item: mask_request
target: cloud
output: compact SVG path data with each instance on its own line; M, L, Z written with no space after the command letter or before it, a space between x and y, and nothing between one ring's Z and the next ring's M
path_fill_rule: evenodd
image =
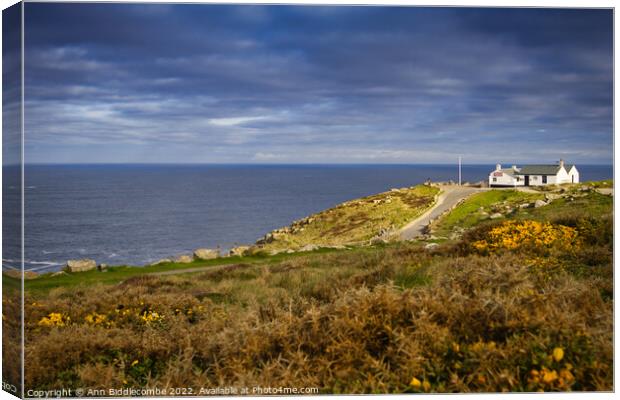
M213 125L220 126L233 126L242 125L250 122L263 121L269 119L269 117L261 116L257 116L255 117L239 117L219 118L215 118L209 119L209 123Z
M504 158L541 162L558 158L556 153L568 154L574 162L610 162L612 158L612 22L610 10L478 9L395 7L363 7L86 4L32 3L27 5L26 104L27 158L33 162L86 162L94 159L104 162L150 162L156 153L160 162L442 162L457 154L466 154L471 162L491 162Z

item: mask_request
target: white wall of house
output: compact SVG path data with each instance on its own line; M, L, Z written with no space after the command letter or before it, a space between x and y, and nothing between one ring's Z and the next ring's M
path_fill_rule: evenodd
M515 176L502 171L497 169L489 174L489 186L523 186L524 184L523 180Z
M564 183L568 183L570 182L570 178L567 172L563 166L562 168L560 168L556 176L555 182L554 183L560 184Z
M567 174L568 176L568 182L573 183L579 183L579 173L575 166L573 165L570 171L569 170Z
M547 178L547 183L544 183L544 180L542 175L529 175L529 185L532 186L542 186L549 183L549 175Z

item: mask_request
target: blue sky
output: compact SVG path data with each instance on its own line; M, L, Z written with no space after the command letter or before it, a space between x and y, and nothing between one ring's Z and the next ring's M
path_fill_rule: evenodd
M560 158L577 163L612 163L613 71L611 10L590 10L287 6L26 3L26 160L35 163L133 162L182 163L452 163L460 153L469 163L553 162Z

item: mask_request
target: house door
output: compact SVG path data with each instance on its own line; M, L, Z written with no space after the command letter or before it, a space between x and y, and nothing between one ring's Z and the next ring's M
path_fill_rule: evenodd
M526 175L525 177L525 181L524 185L527 186L529 186L529 180L530 176Z

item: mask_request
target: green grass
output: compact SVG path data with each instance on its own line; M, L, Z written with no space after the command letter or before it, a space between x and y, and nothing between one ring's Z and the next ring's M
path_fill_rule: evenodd
M21 283L19 279L17 279L7 276L3 274L2 277L2 287L3 291L7 292L8 291L20 291L21 289Z
M568 213L595 218L598 218L607 214L611 214L613 210L613 197L600 194L596 192L590 192L582 197L576 197L572 202L562 198L553 201L549 204L543 207L520 210L515 218L524 218L540 220L548 220Z
M493 213L492 206L505 202L513 208L524 202L532 202L538 199L542 199L544 195L523 192L515 190L491 190L485 192L477 193L471 196L439 221L435 228L437 234L447 234L454 230L454 227L471 228L486 218L479 212L482 207L487 214Z
M323 254L338 251L334 249L319 249L311 252L281 253L271 256L258 255L226 257L202 261L195 261L191 263L164 263L153 266L138 267L132 266L119 266L109 267L104 271L93 270L84 272L66 274L55 276L51 274L45 274L35 279L25 280L25 288L28 293L42 293L58 287L81 287L99 284L116 284L129 278L153 273L204 267L206 272L211 267L224 266L234 264L251 264L260 265L279 262L312 254ZM3 287L20 287L20 280L3 275ZM344 252L350 250L339 250Z
M585 185L596 188L613 188L613 179L607 179L609 180L593 181L587 181L581 184Z

